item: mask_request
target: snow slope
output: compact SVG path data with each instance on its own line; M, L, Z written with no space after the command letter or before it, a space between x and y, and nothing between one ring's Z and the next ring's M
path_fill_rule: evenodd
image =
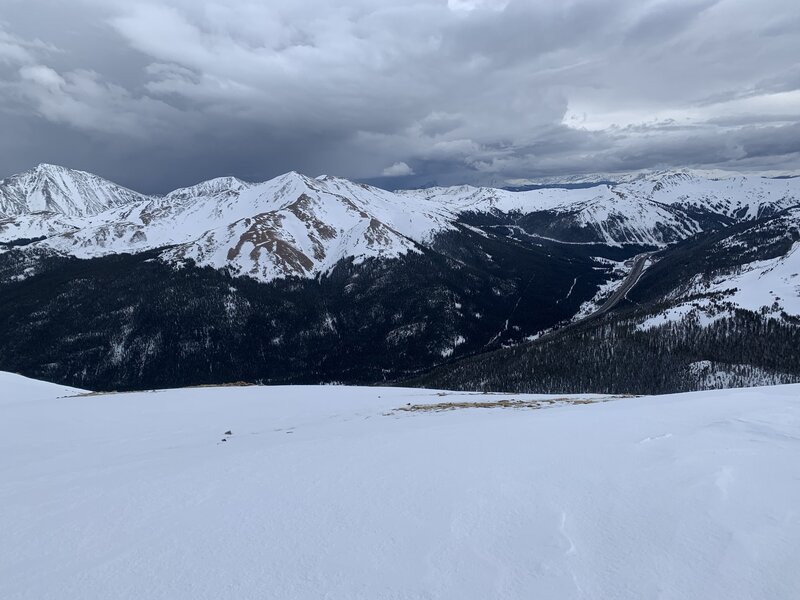
M690 170L683 170L671 172L663 172L648 178L642 178L627 184L620 185L617 189L661 204L719 215L737 219L751 219L774 214L781 210L800 203L800 178L773 179L741 175L722 178L709 178Z
M640 330L646 330L673 322L691 322L704 326L708 325L723 317L728 316L738 308L781 319L787 315L796 318L800 317L800 242L796 242L784 256L742 264L735 272L720 271L710 275L693 277L684 288L670 298L671 306L667 308L660 307L658 313L648 316L636 327ZM599 297L614 285L611 281L598 292ZM587 303L582 312L590 310L597 303Z
M15 402L27 402L57 398L84 393L84 390L28 378L17 374L0 371L0 389L2 393L0 397L0 404L9 404Z
M742 271L734 275L718 277L708 283L696 282L695 288L702 293L720 292L726 301L746 310L759 311L776 315L784 313L800 318L800 242L797 242L786 255L772 259L754 262L743 266Z
M466 212L528 215L535 213L547 213L547 218L567 220L577 228L591 230L594 241L617 246L625 243L661 245L684 238L700 231L700 226L693 220L669 208L653 202L645 197L627 197L608 185L582 189L540 189L524 191L513 191L465 186L398 192L409 198L410 202L417 202L421 199L437 201L456 216Z
M786 316L800 317L800 206L782 212L779 216L757 222L714 243L696 266L696 274L682 283L668 298L673 306L642 322L641 328L645 329L671 321L692 320L700 324L707 324L739 308L779 318ZM714 268L709 257L729 257L727 266Z
M39 397L0 405L0 503L0 596L6 600L95 598L202 599L234 598L449 599L521 598L596 599L792 599L800 597L800 509L800 385L625 399L544 409L472 408L437 412L392 410L410 403L500 401L500 395L437 394L423 390L337 387L203 388L54 399Z

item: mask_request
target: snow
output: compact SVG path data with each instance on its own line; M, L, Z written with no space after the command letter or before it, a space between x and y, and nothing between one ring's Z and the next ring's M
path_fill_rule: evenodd
M710 325L724 316L729 311L719 311L713 306L708 304L703 298L692 302L680 303L669 307L656 314L649 316L636 326L639 331L646 331L666 324L684 321L691 321L696 324L704 327Z
M465 343L467 339L460 335L458 335L450 341L450 345L441 350L440 354L443 358L447 358L453 355L457 347Z
M600 257L593 257L594 262L605 267L595 267L609 270L613 276L604 283L598 286L597 292L591 299L581 304L576 314L572 317L572 321L578 321L596 312L614 293L625 282L633 267L633 260L614 261Z
M675 172L664 172L655 177L641 178L630 183L618 186L618 188L632 194L647 197L656 202L668 205L678 205L711 211L731 217L753 219L759 217L765 209L782 210L800 202L800 178L774 179L730 173L725 178L710 178L701 172L683 170Z
M231 272L265 281L287 276L314 277L330 271L341 259L352 258L356 264L373 257L392 258L417 250L442 231L452 230L462 214L470 212L496 212L519 215L547 211L566 225L583 229L591 242L560 241L566 243L640 244L660 247L699 232L701 226L685 212L689 209L751 219L767 211L779 210L800 202L800 179L774 180L743 176L712 180L690 172L661 173L615 186L604 185L582 189L543 189L519 192L466 186L392 192L330 176L313 179L292 171L264 183L248 183L233 177L216 178L158 197L139 194L90 174L51 165L41 165L35 169L0 181L0 242L47 236L29 248L45 248L82 258L166 248L161 258L176 265L190 258L203 267L230 268Z
M0 389L2 393L0 397L0 405L8 404L21 401L28 402L51 399L83 393L84 390L50 383L28 378L17 374L0 371Z
M693 221L679 218L672 211L642 195L627 196L606 185L596 187L581 189L567 189L553 188L522 191L511 191L489 188L477 188L466 186L408 191L400 192L416 202L421 200L437 202L454 214L466 212L492 212L529 214L533 212L548 211L574 218L578 225L592 229L604 243L616 246L627 243L663 245L668 241L664 236L664 231L671 231L684 237L700 231L699 226Z
M707 325L738 308L776 317L781 317L783 313L796 317L800 315L800 242L796 242L785 255L770 259L741 264L733 272L721 271L710 274L695 276L679 296L673 299L675 305L648 319L639 325L639 329L648 329L670 321L693 319L701 325Z
M563 300L567 300L571 295L577 282L577 278L578 277L574 278L573 282L565 297L561 299L557 300L557 304L561 302Z
M144 200L146 196L107 181L93 174L48 164L40 164L36 168L0 181L0 217L7 216L14 217L44 211L70 217L84 217L102 212L109 208Z
M439 411L396 411L408 404L498 401L512 396L430 392L397 388L301 387L225 387L58 398L60 387L46 397L10 375L15 383L0 405L4 433L0 441L0 532L0 597L7 600L109 598L187 599L236 598L456 598L739 599L800 597L800 572L795 568L800 536L800 385L621 399L582 405L559 404L546 409L470 408Z
M782 383L788 383L797 381L797 377L787 373L773 372L750 365L725 363L725 364L704 360L689 364L689 371L697 385L697 389L722 389L732 387L741 387L742 382L758 382L758 385L776 385Z
M795 316L800 316L800 242L797 242L785 255L769 260L754 262L746 265L741 273L731 276L721 276L707 286L699 286L705 291L730 293L724 298L742 308L755 311L764 311L777 314L783 312Z
M233 272L265 281L287 276L314 277L329 270L343 258L352 258L358 263L370 257L393 257L417 249L416 244L430 239L433 234L451 227L450 222L436 213L439 207L430 206L430 215L422 205L419 211L409 211L402 198L392 193L336 178L314 180L293 172L260 184L248 184L234 178L221 178L178 190L162 198L152 198L87 217L77 231L72 229L36 244L82 258L122 252L133 252L175 246L161 255L164 259L177 263L190 258L202 266L230 267ZM0 240L4 233L0 223Z
M568 184L589 184L600 185L606 182L627 183L642 180L654 180L677 171L666 171L662 169L643 169L643 170L624 172L587 173L578 175L545 177L530 179L513 179L507 181L508 185L514 186L537 185L545 185L556 186ZM713 179L726 179L742 176L742 172L719 169L695 169L683 168L676 172L700 178ZM748 177L779 178L800 177L800 170L758 170L747 172Z

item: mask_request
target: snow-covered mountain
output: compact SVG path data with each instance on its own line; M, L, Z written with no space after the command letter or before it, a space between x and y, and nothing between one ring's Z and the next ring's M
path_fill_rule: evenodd
M628 192L633 196L686 211L691 214L724 217L731 220L745 220L774 215L786 208L800 204L800 178L773 179L732 174L724 178L709 179L690 171L667 172L654 179L639 179L617 187L624 193Z
M196 215L199 208L207 222L217 219L224 226L212 228L164 253L165 259L192 259L198 264L230 268L234 273L249 275L264 281L284 276L313 276L330 269L343 259L351 258L358 262L370 257L392 258L416 249L417 244L428 242L434 234L451 227L448 218L437 213L435 205L418 203L411 210L397 195L377 188L355 184L346 180L330 177L315 180L293 172L262 184L253 186L221 201L218 196L205 197L199 204L196 198L187 212Z
M411 202L417 202L420 198L437 202L457 216L467 213L490 214L500 218L502 224L512 227L522 227L527 233L572 242L602 243L611 245L632 244L662 245L697 233L701 229L698 223L681 212L653 201L643 195L626 194L614 187L603 185L584 189L543 189L518 192L489 188L473 188L466 186L451 188L437 188L404 192Z
M682 261L689 269L676 280L662 300L670 305L641 325L646 328L670 322L691 319L705 324L731 314L734 310L744 310L758 313L767 317L796 319L800 318L800 207L793 207L772 218L759 221L748 227L741 227L718 240L699 248L691 258ZM666 271L673 265L668 260L657 268ZM648 284L648 276L643 283Z
M41 164L29 171L0 180L0 218L12 218L33 213L54 213L63 217L85 217L97 214L111 208L145 200L146 196L105 180L95 175L54 165Z
M680 168L671 170L657 169L647 169L624 172L604 172L573 175L562 175L529 179L521 178L509 180L507 183L515 189L530 187L580 187L612 182L616 184L629 183L642 180L656 180L666 174L682 173L692 175L700 178L719 180L738 177L744 174L734 171L719 169ZM800 177L800 170L760 170L752 173L744 173L747 177L760 178L781 178Z
M630 244L661 246L692 236L709 226L770 215L800 202L800 179L777 180L739 176L723 179L708 179L691 172L664 173L615 186L604 185L585 189L543 189L520 192L465 186L393 192L327 176L314 179L292 172L263 183L253 184L231 177L214 179L158 197L142 195L83 172L43 164L33 170L0 182L0 242L13 245L20 240L46 238L27 245L83 258L164 248L162 258L173 263L191 259L200 265L224 268L265 281L284 276L312 277L328 270L343 259L391 258L430 244L436 235L451 230L467 215L491 218L486 224L500 234L551 238L569 243Z
M194 260L197 264L224 268L265 281L284 276L313 276L329 269L344 258L391 257L414 250L416 244L429 241L433 234L451 228L452 214L442 215L434 203L417 202L412 211L403 197L386 191L336 178L312 179L293 171L264 183L249 184L233 178L217 179L159 197L145 198L86 217L76 226L75 221L68 221L63 232L49 235L47 239L32 245L83 258L169 247L162 255L168 261ZM51 233L65 220L60 215L52 214L36 220L27 218L2 223L5 238L42 236L44 223Z

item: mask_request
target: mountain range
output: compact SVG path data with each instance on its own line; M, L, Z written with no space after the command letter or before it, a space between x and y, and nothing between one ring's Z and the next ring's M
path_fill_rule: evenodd
M565 381L531 375L554 367L496 358L510 353L530 359L556 343L573 347L577 338L604 328L625 327L643 338L663 339L665 326L690 328L694 332L670 333L693 339L731 320L736 331L749 319L772 320L791 340L800 317L800 179L709 175L688 170L650 173L625 182L572 189L546 188L520 191L464 186L392 192L332 176L309 177L292 172L258 184L231 177L217 178L159 196L141 194L85 172L43 164L30 171L0 180L0 367L84 388L123 389L237 381L371 383L419 378L458 387L560 392ZM771 356L730 364L698 347L679 363L680 378L664 381L665 389L591 379L602 391L668 391L775 379L794 380L800 369ZM492 377L476 376L491 365ZM646 266L631 282L632 269ZM597 311L612 296L613 305Z

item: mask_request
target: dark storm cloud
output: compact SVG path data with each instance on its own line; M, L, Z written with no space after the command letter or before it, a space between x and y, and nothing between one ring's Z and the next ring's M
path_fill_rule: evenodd
M225 173L260 180L293 168L310 174L333 173L392 186L461 183L492 183L545 176L687 166L763 170L797 169L800 119L799 6L795 0L414 0L409 2L297 0L211 2L206 0L4 0L0 30L0 173L8 174L47 160L93 171L144 191L161 191Z

